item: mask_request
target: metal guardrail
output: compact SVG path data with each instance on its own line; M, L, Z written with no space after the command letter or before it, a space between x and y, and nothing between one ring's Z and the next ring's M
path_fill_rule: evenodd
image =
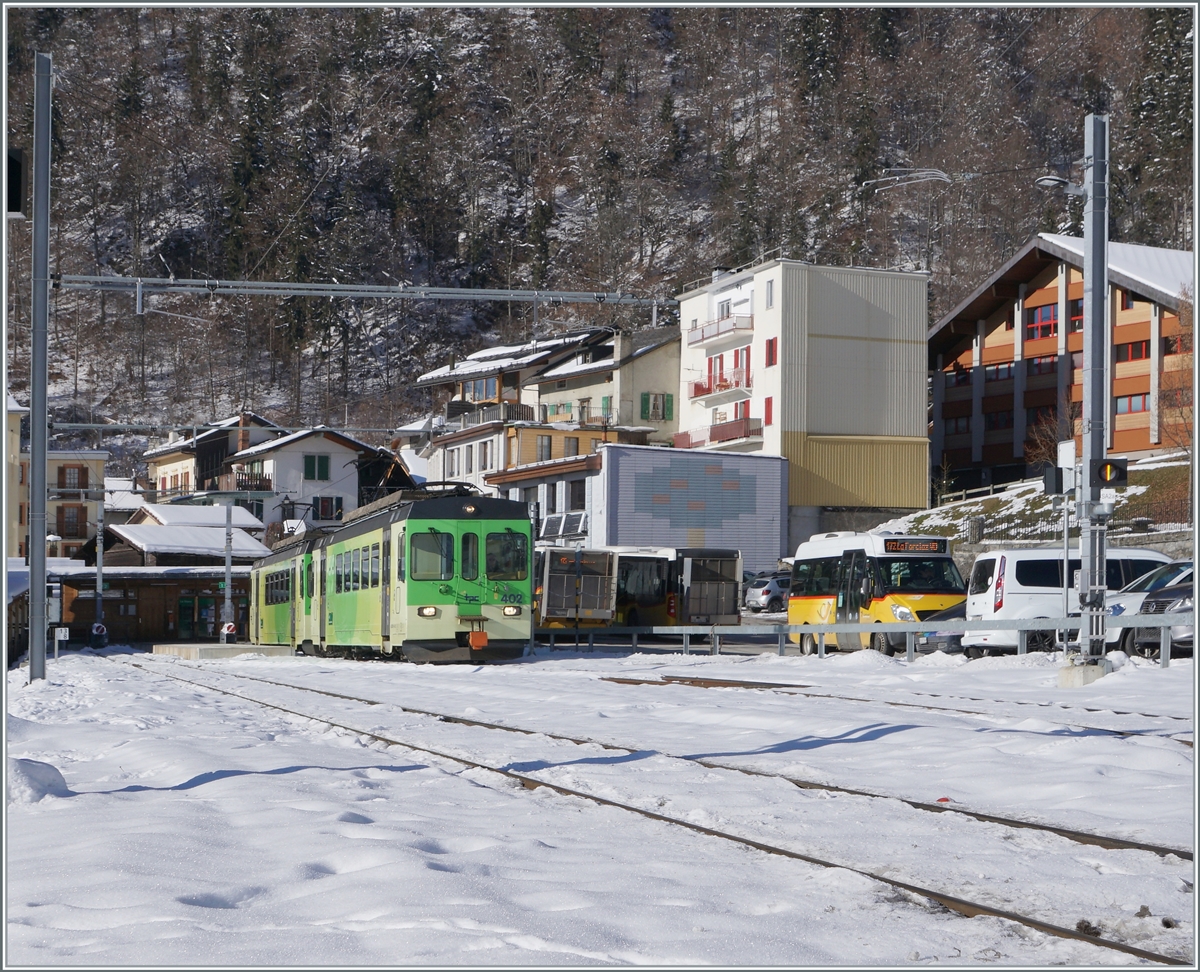
M1017 654L1025 654L1027 636L1030 631L1079 631L1081 617L1056 618L900 622L883 625L876 623L840 623L801 625L779 625L651 626L631 627L587 626L559 628L536 628L531 632L530 645L531 652L539 637L547 637L553 650L555 639L577 639L586 634L589 647L593 647L596 635L629 635L635 651L638 635L664 635L681 637L683 653L690 654L690 639L695 636L711 638L709 654L720 654L721 637L728 635L758 636L775 635L779 654L783 655L788 635L815 635L817 640L817 657L825 658L825 635L830 634L878 633L882 628L889 633L906 634L906 661L914 661L916 635L933 631L955 633L1004 630L1018 632ZM1170 629L1175 626L1194 625L1194 612L1172 614L1134 615L1105 618L1106 626L1117 628L1156 628L1160 630L1160 667L1167 668L1170 662Z

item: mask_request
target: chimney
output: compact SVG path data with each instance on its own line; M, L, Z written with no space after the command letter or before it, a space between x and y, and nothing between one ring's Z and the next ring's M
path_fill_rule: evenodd
M713 267L712 274L712 282L715 282L730 272L731 268L724 266Z
M250 431L246 424L247 414L243 412L239 415L239 419L237 443L237 452L240 452L250 447Z

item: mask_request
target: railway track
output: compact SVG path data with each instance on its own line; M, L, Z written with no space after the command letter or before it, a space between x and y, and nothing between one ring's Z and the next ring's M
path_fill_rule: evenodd
M966 917L989 916L1000 918L1050 935L1080 941L1161 964L1191 966L1191 960L1140 948L1118 939L1107 938L1085 920L1073 928L1065 926L869 870L690 821L528 775L505 766L500 766L348 723L342 719L259 698L199 679L187 678L151 663L130 662L126 663L150 673L374 740L508 778L531 790L543 787L564 796L580 799L774 855L801 861L817 867L845 869L887 886L937 903L950 911ZM411 714L429 716L445 722L506 731L631 752L628 748L455 716L313 688L237 673L202 673L207 676L262 683L304 693L325 696L370 707L382 705ZM1036 829L1066 837L1059 829L967 813L989 822ZM1115 847L1179 854L1177 850L1117 841ZM734 768L714 764L711 768L729 770ZM921 806L943 812L951 808ZM773 776L751 771L749 775ZM854 795L858 791L840 790Z
M920 709L938 712L949 712L990 717L996 714L978 710L874 698L853 697L828 693L801 691L814 686L796 683L778 683L677 676L665 676L655 679L641 679L629 677L607 676L603 680L620 684L643 685L685 685L703 688L735 688L759 690L775 690L783 694L799 695L811 698L879 704L895 707ZM1134 738L1150 735L1157 735L1192 748L1194 742L1152 729L1117 729L1093 726L1077 722L1072 722L1076 727L1094 732ZM1120 712L1095 708L1085 708L1084 711L1095 712L1112 711L1118 715L1136 715L1148 718L1174 719L1188 721L1185 717L1163 716L1132 712ZM1015 702L1011 703L1006 700L982 699L967 699L978 702L989 702L999 705L1015 704L1024 705L1057 705L1053 703ZM954 696L913 692L910 694L941 698L960 698ZM1057 707L1066 709L1083 708L1062 705Z
M1008 827L1049 833L1082 844L1117 850L1135 850L1151 852L1161 857L1172 855L1185 860L1193 860L1192 850L1158 845L976 811L967 808L912 800L891 794L840 786L787 775L733 766L701 757L669 753L658 754L709 768L767 779L779 779L803 789L897 801L918 810L935 813L950 813ZM370 706L385 705L410 714L429 717L447 723L528 735L536 735L577 745L594 745L607 750L632 753L645 751L586 737L580 737L469 718L392 702L371 699L239 673L220 672L221 675L329 697ZM671 684L669 682L606 678L603 681L642 684ZM778 687L778 683L742 683L756 685ZM702 680L724 685L725 680ZM688 685L696 679L677 679Z

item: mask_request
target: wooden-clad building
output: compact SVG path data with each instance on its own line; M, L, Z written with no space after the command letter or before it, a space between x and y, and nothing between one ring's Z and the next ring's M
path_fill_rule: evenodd
M932 398L930 462L932 466L946 465L957 489L1021 479L1032 472L1027 454L1039 424L1050 427L1049 439L1079 434L1082 393L1083 239L1052 234L1036 235L957 307L929 329L928 350ZM1141 456L1178 449L1188 434L1178 404L1190 401L1191 334L1184 332L1179 315L1182 295L1193 291L1194 261L1191 252L1110 242L1105 360L1108 401L1108 448L1116 455Z

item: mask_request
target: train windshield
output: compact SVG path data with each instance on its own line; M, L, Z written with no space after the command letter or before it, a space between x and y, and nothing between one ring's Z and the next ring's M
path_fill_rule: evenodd
M454 536L449 533L418 532L413 534L411 542L411 579L416 580L449 580L453 578Z
M486 573L489 580L525 580L528 576L528 542L526 536L513 532L489 533L486 540Z
M906 592L965 594L965 584L953 560L949 558L907 558L878 558L878 565L885 589L890 593Z

